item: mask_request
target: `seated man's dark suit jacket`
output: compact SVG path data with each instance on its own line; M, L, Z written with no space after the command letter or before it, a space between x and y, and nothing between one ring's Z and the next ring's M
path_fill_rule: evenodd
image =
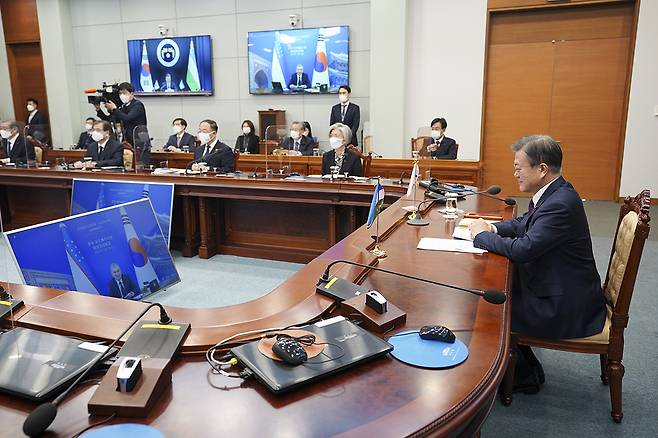
M8 139L1 139L1 145L0 154L2 158L10 158L11 163L24 163L28 161L34 161L36 158L33 142L26 141L25 137L19 134L13 144L13 146L8 156L7 151Z
M226 173L235 171L235 163L233 150L225 144L217 140L212 149L208 153L204 155L206 145L202 145L196 148L194 152L194 162L205 162L210 168L216 168L218 173Z
M480 232L474 240L474 245L505 256L514 263L514 273L512 291L512 330L521 334L550 339L563 339L584 337L599 333L602 329L605 321L605 302L593 254L589 228L581 199L571 184L560 177L549 185L532 212L517 218L495 224L498 233Z
M300 145L299 146L299 152L304 156L313 156L313 148L316 146L312 139L304 135L299 138ZM281 144L281 148L289 150L294 150L294 141L291 137L287 137Z
M451 138L444 136L439 145L436 151L431 152L431 157L439 159L457 159L457 145L455 140ZM436 144L436 140L432 139L430 144Z
M132 298L140 294L139 289L135 285L130 277L122 273L122 281L124 286L124 290L123 297L122 296L119 286L116 280L113 277L109 284L109 297L125 298Z
M180 143L178 143L178 139L176 134L171 135L168 139L164 147L173 146L182 149L186 144L191 152L195 149L195 140L194 136L187 132L185 132L181 138Z
M98 143L95 142L89 145L88 145L85 157L91 157L92 161L96 162L96 167L113 166L124 166L123 155L123 145L116 140L110 138L106 144L100 156L98 152Z

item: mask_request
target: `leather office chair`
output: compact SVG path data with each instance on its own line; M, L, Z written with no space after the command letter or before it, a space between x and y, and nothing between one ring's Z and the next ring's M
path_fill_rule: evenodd
M37 164L41 164L43 161L44 150L42 147L34 145L35 157L35 159L37 163Z
M627 326L629 318L628 312L644 245L649 233L650 190L645 190L633 198L627 196L621 208L603 290L607 302L606 309L607 313L604 328L599 334L584 338L561 340L553 340L536 338L512 333L511 345L515 344L571 352L596 354L600 355L601 377L603 384L610 386L611 406L611 417L616 422L621 422L623 417L622 406L622 381L624 373L624 366L622 362L624 347L624 331ZM513 353L503 381L503 391L500 399L505 406L511 404L514 372L516 358Z
M236 149L233 153L234 157L234 170L238 171L238 164L240 156L240 151Z
M365 177L369 177L370 175L370 171L372 160L372 154L362 155L362 162L363 176Z
M132 147L129 143L125 142L123 144L123 164L125 169L131 171L135 169L135 155L134 151Z

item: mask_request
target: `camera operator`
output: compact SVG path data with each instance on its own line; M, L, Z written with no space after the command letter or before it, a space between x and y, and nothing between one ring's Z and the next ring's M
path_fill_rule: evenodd
M100 103L95 104L98 117L103 120L117 122L121 122L123 126L126 140L134 146L133 133L135 126L147 126L146 112L143 103L134 97L134 87L129 83L125 82L118 85L120 99L123 104L119 107L113 102L109 100L104 104L109 113L107 116L101 109Z

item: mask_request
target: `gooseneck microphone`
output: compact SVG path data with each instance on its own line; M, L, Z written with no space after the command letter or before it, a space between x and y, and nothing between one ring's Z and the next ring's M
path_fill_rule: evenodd
M74 382L61 394L51 402L42 403L29 414L25 420L23 426L23 432L30 437L40 436L51 424L57 415L57 406L79 382L83 380L94 367L110 353L112 349L127 332L153 307L159 307L160 311L160 319L158 323L164 325L170 324L172 321L161 304L157 303L152 303L145 309L139 315L109 346L105 352L99 354L95 360L90 364L86 368Z
M257 172L261 169L260 166L257 166L254 170L252 174L249 176L253 178L258 178L258 174Z
M397 183L400 185L404 184L403 183L403 179L406 173L404 170L401 174L399 179Z
M465 288L409 275L381 268L346 260L336 260L328 264L322 276L318 281L318 287L321 283L329 281L329 272L331 267L339 263L343 263L383 272L394 275L448 288L467 292L484 298L488 302L494 304L503 304L506 300L506 295L504 292L496 290L488 290L484 291L476 289Z
M508 198L500 198L492 195L498 195L501 191L500 186L496 185L492 185L485 191L473 192L475 191L470 191L470 193L465 194L465 196L474 195L480 195L501 201L505 203L510 206L516 205L516 201L512 198L506 197Z

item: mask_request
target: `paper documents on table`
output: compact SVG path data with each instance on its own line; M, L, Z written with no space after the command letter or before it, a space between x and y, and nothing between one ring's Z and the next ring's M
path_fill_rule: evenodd
M418 244L417 249L433 250L438 251L458 252L480 254L487 252L486 250L475 248L472 242L463 240L446 239L423 237Z
M478 219L468 218L463 218L455 228L453 234L454 239L459 239L472 241L471 232L470 234L469 226ZM492 220L486 220L485 222L492 224L500 221Z

